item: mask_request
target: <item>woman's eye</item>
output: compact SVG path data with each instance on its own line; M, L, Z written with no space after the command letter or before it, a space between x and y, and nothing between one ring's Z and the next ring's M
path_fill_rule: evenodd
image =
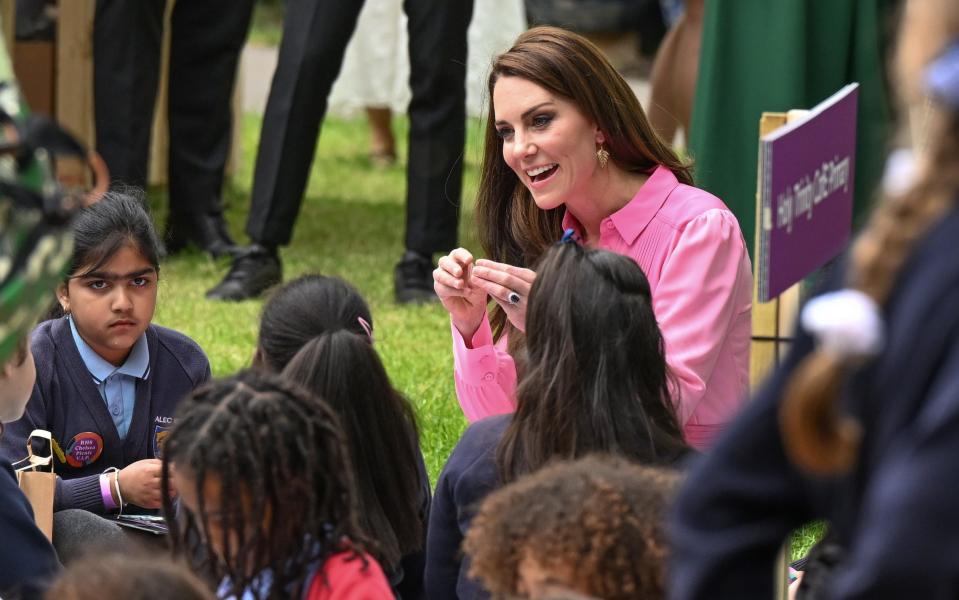
M88 283L88 288L95 290L100 290L105 289L108 285L107 281L101 280L95 280Z
M131 283L136 287L143 287L149 284L149 279L144 277L132 278Z
M552 115L536 115L532 121L533 126L539 128L543 128L549 125L552 120Z
M497 133L498 137L505 140L510 138L513 134L513 130L509 128L498 128Z

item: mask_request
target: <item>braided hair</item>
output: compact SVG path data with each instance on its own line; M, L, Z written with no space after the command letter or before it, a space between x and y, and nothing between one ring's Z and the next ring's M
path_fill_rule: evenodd
M926 106L928 140L924 139L924 159L914 185L902 194L893 193L882 199L852 249L846 285L863 293L881 307L885 304L895 285L901 269L920 241L955 205L959 189L959 107L934 102ZM807 472L823 475L839 474L849 470L855 464L862 434L861 425L852 418L840 414L837 405L845 380L862 361L857 357L843 357L819 348L807 356L797 366L786 385L780 417L784 446L792 461ZM959 5L953 0L924 0L907 5L899 52L899 72L904 90L918 97L915 73L921 73L935 53L959 36Z
M354 510L355 492L339 421L324 401L273 375L249 371L202 386L180 404L175 417L175 423L164 443L162 477L165 490L175 469L178 481L190 481L197 500L195 511L183 510L178 520L170 497L164 499L164 513L169 522L178 524L170 529L173 551L191 557L205 557L199 567L225 583L229 596L242 597L245 591L258 599L298 597L310 582L310 576L331 555L348 550L361 561L365 541L358 526ZM267 570L272 581L268 590L258 589L264 582L258 577ZM205 494L211 482L219 485L219 494Z

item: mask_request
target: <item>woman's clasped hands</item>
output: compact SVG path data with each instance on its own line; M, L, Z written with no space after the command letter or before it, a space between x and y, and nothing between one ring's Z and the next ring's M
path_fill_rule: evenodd
M525 331L525 323L527 300L537 273L529 269L483 259L476 260L468 250L458 248L442 258L433 273L435 293L450 314L454 326L468 343L480 326L485 315L488 298L492 299L503 308L510 322L521 331Z

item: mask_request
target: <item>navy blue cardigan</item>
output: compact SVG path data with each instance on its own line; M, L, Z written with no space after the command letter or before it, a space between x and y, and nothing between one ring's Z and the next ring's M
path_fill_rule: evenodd
M959 562L955 548L959 537L959 258L955 245L959 234L959 211L954 210L928 234L901 271L896 285L883 310L887 340L881 355L850 377L840 406L861 423L864 433L857 465L848 475L831 479L815 478L799 472L786 458L779 434L778 418L783 387L796 364L814 347L810 337L801 332L783 366L721 438L716 447L693 468L680 495L672 527L674 550L670 589L673 600L773 598L773 566L777 550L793 528L812 519L825 519L847 555L833 575L829 598L870 599L918 598L935 600L959 597Z
M99 474L109 467L122 468L136 461L156 457L166 432L172 425L176 404L197 386L210 378L210 365L202 350L193 340L178 332L151 324L146 331L150 360L150 373L148 379L138 381L132 421L125 441L120 438L108 409L81 357L73 339L68 319L62 318L41 323L32 333L32 350L37 367L37 379L23 419L8 424L0 445L0 458L14 462L24 457L27 438L33 429L47 429L64 451L77 434L91 432L102 438L102 453L93 463L76 467L55 458L55 469L58 474L55 509L79 508L104 513L99 484Z
M17 485L16 478L9 462L0 459L0 541L0 597L6 598L23 597L40 597L40 591L50 583L59 570L60 566L53 548L43 533L37 528L31 506Z
M469 561L462 554L461 546L472 519L484 498L502 485L496 463L496 448L512 418L511 413L486 418L469 426L452 452L437 482L430 514L427 536L425 581L427 598L434 600L458 599L463 600L485 599L491 597L478 581L468 577ZM663 466L674 467L689 455L684 451L677 455L663 458Z

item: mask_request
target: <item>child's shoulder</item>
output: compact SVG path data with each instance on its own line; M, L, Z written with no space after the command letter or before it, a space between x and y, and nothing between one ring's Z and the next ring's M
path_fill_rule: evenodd
M369 555L356 556L351 552L340 552L327 558L322 568L313 578L306 595L306 600L372 600L393 598L394 596L380 565Z
M68 339L72 342L72 337L66 337L70 334L69 322L66 317L52 319L41 322L33 329L30 335L31 350L37 364L48 364L53 361L59 345Z
M210 367L208 359L205 353L198 343L188 336L178 331L155 324L151 324L148 329L156 338L157 360L166 359L171 359L181 366L197 384L203 381L209 377Z

